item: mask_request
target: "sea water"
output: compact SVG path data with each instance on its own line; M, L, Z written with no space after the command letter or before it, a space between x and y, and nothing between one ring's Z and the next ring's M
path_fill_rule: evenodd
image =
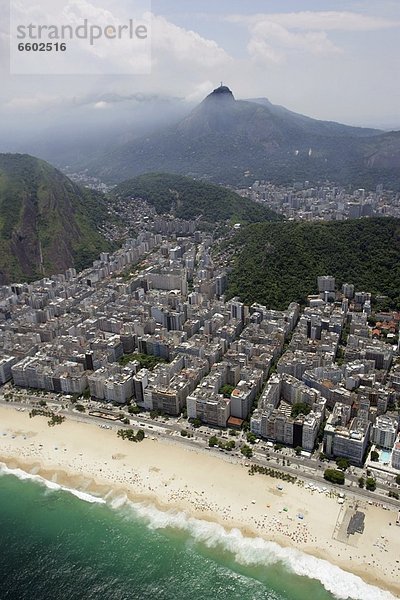
M19 470L11 470L3 465L0 469L0 600L126 600L130 599L191 600L329 600L335 598L361 600L388 600L394 597L389 593L370 586L357 577L341 570L329 563L260 539L245 538L238 530L229 531L218 525L192 518L178 512L163 512L151 505L131 502L124 496L103 499L47 481Z

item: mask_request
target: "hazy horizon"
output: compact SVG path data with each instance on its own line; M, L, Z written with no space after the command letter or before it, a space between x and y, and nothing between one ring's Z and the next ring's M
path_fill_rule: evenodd
M98 137L120 139L136 137L180 119L223 81L233 92L237 99L267 98L273 103L310 117L352 125L391 130L400 128L399 102L400 98L400 83L397 74L400 61L400 11L398 3L392 0L326 1L321 11L321 3L314 0L254 0L251 5L239 0L221 0L216 7L210 0L189 3L182 0L154 0L151 4L151 73L147 75L119 75L129 57L126 45L114 46L114 55L106 56L108 68L115 66L115 75L11 75L9 61L10 31L4 29L9 21L8 9L1 7L0 70L3 83L0 93L0 123L1 151L32 151L32 144L43 145L63 136L80 140L84 130ZM134 8L146 1L101 0L94 5L90 0L56 0L52 4L67 4L77 19L90 14L101 21L128 18ZM45 0L37 7L34 0L28 0L36 20L45 19ZM88 50L81 61L94 59Z

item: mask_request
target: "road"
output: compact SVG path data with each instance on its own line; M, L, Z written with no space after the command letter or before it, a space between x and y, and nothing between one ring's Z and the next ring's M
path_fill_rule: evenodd
M262 449L262 442L253 446L253 458L245 459L239 450L230 451L222 451L218 448L209 448L208 443L211 434L223 439L232 439L236 441L246 441L242 433L236 437L228 437L226 431L194 429L186 420L167 420L152 419L147 415L129 415L130 424L126 425L120 421L106 421L105 419L77 411L72 404L65 409L65 401L55 398L47 401L47 408L78 422L95 424L115 430L133 427L142 428L149 437L177 442L189 448L210 452L220 458L243 465L252 463L262 466L267 466L295 476L303 480L337 492L342 492L368 501L379 502L400 510L400 501L388 497L388 491L394 488L377 481L377 490L372 493L358 486L359 474L346 473L346 486L332 486L323 477L323 471L328 466L337 466L333 464L323 463L317 459L288 455L281 451L274 451L273 448ZM33 405L26 401L8 402L0 399L0 405L30 410ZM188 431L194 436L190 438L180 435L183 428ZM40 398L34 396L30 396L25 399L37 404Z

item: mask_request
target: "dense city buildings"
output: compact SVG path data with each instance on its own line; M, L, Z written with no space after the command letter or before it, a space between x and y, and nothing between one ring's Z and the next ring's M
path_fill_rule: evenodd
M331 182L314 186L307 181L295 183L291 185L276 185L267 181L255 181L250 187L237 190L241 195L260 202L290 220L311 221L319 220L324 221L337 221L375 216L387 216L400 217L400 193L384 189L382 184L377 185L375 191L368 191L364 189L350 189Z
M283 312L258 304L244 305L238 297L225 298L229 270L222 257L212 252L212 235L187 228L183 222L167 225L167 232L161 222L156 231L144 231L129 239L115 253L102 253L92 266L78 274L74 269L30 283L17 283L0 288L0 384L10 382L17 386L79 397L83 395L97 401L119 405L133 403L140 409L177 417L184 415L197 422L220 428L247 423L253 434L275 444L283 444L311 453L317 449L329 458L341 457L358 466L363 464L370 446L392 453L391 468L397 468L399 417L395 409L400 393L400 367L398 361L398 333L400 316L397 312L376 314L371 322L371 294L347 282L339 286L331 274L320 274L315 284L316 294L309 294L305 308L291 301Z

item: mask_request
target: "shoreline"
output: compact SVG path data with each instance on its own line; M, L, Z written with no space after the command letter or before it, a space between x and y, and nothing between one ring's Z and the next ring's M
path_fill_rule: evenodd
M395 526L396 512L369 505L366 501L347 497L343 506L338 503L337 495L312 490L298 483L292 484L258 474L249 477L247 468L209 453L189 449L171 441L152 440L148 438L137 444L118 438L115 432L68 419L60 425L48 428L47 419L39 416L31 419L27 413L18 411L11 407L0 407L0 461L12 470L17 468L69 489L92 494L104 499L115 509L125 498L139 506L157 510L170 515L183 513L191 518L222 526L229 536L235 528L246 538L256 538L279 545L283 554L295 550L330 564L359 577L364 581L400 597L400 563L396 561L399 529ZM365 533L345 534L348 521L357 508L365 514Z

